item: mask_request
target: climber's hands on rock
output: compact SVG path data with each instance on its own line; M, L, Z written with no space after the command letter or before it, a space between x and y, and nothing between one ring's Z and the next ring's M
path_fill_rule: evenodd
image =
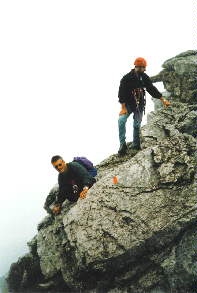
M171 103L163 98L162 96L160 99L165 107L169 107L167 106L171 105Z
M121 104L122 106L122 108L119 114L120 116L123 115L127 114L128 112L126 108L126 105L125 104Z
M84 187L82 192L80 194L80 198L83 199L85 198L87 193L89 189L88 187Z
M60 204L56 204L53 208L52 211L54 215L56 215L60 214L61 210L61 205Z

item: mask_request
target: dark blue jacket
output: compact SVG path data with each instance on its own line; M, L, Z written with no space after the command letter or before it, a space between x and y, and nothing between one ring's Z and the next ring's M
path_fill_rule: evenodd
M87 170L87 169L77 162L71 162L67 164L67 168L65 172L61 173L60 172L58 178L59 190L59 194L58 194L56 203L61 203L66 199L67 199L73 202L77 201L80 193L85 186L90 187L96 182L95 178L92 177ZM75 194L73 187L75 186L77 187L77 191Z
M133 68L130 72L123 76L123 77L120 82L119 90L118 94L119 100L120 103L124 103L129 106L132 110L133 111L135 111L136 107L136 102L134 97L132 93L133 90L137 88L141 88L146 89L149 94L154 98L158 98L158 99L162 97L162 95L158 90L152 83L151 79L150 78L146 73L142 73L138 74Z

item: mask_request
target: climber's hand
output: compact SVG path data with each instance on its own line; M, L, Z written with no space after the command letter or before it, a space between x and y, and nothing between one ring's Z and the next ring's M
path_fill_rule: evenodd
M83 199L85 198L87 193L89 189L88 187L84 187L82 192L80 194L80 198Z
M127 114L128 112L126 108L126 105L124 104L122 104L122 108L119 114L120 116L123 115Z
M61 212L61 208L60 204L56 204L53 208L52 210L53 214L57 215Z
M171 105L171 103L163 98L162 96L160 99L165 107L169 107L167 106Z
M166 100L165 99L164 104L167 108L170 104L171 105L172 104L168 101Z

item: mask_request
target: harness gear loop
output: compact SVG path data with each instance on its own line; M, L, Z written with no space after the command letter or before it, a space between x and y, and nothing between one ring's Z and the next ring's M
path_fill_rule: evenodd
M145 112L146 102L146 91L144 89L144 99L143 110L145 116Z
M132 89L132 94L134 97L136 103L136 107L139 114L140 112L140 107L141 109L144 113L145 114L146 98L146 93L144 89L142 88L137 88L133 90Z

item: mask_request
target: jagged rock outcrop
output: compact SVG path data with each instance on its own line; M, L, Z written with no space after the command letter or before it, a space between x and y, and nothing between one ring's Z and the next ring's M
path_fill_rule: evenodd
M197 52L187 51L165 62L165 68L161 76L166 78L167 74L179 77L179 81L176 86L165 79L164 83L175 98L170 107L157 110L149 115L147 124L141 129L142 150L138 152L129 149L128 155L122 158L114 154L99 164L98 169L98 181L90 190L86 198L71 205L66 201L61 215L54 218L47 216L38 227L38 233L29 244L31 257L36 261L39 279L34 282L34 292L47 292L124 293L194 293L197 284L196 280L197 270L196 212L197 208L196 187L196 165L197 107L194 102L195 92L182 86L186 75L193 79L196 64L188 65ZM9 285L14 278L15 287L11 285L13 292L28 292L28 281L22 286L22 280L30 278L32 271L21 265L20 260L15 267L20 272L20 277L15 277L12 266L9 275ZM114 184L113 179L116 175L119 183ZM58 188L54 188L53 193L58 192ZM179 87L180 99L178 94L177 87ZM31 261L28 266L32 268Z
M8 275L7 280L9 287L9 292L24 292L27 290L28 292L32 292L31 289L35 290L34 289L35 284L39 283L42 279L42 275L40 267L40 262L39 258L35 255L29 253L24 256L20 258L17 262L12 264Z
M172 100L184 103L195 104L197 103L197 51L191 50L181 53L176 56L165 61L162 66L164 69L157 75L151 78L153 82L157 82L162 81L166 90L172 94Z

